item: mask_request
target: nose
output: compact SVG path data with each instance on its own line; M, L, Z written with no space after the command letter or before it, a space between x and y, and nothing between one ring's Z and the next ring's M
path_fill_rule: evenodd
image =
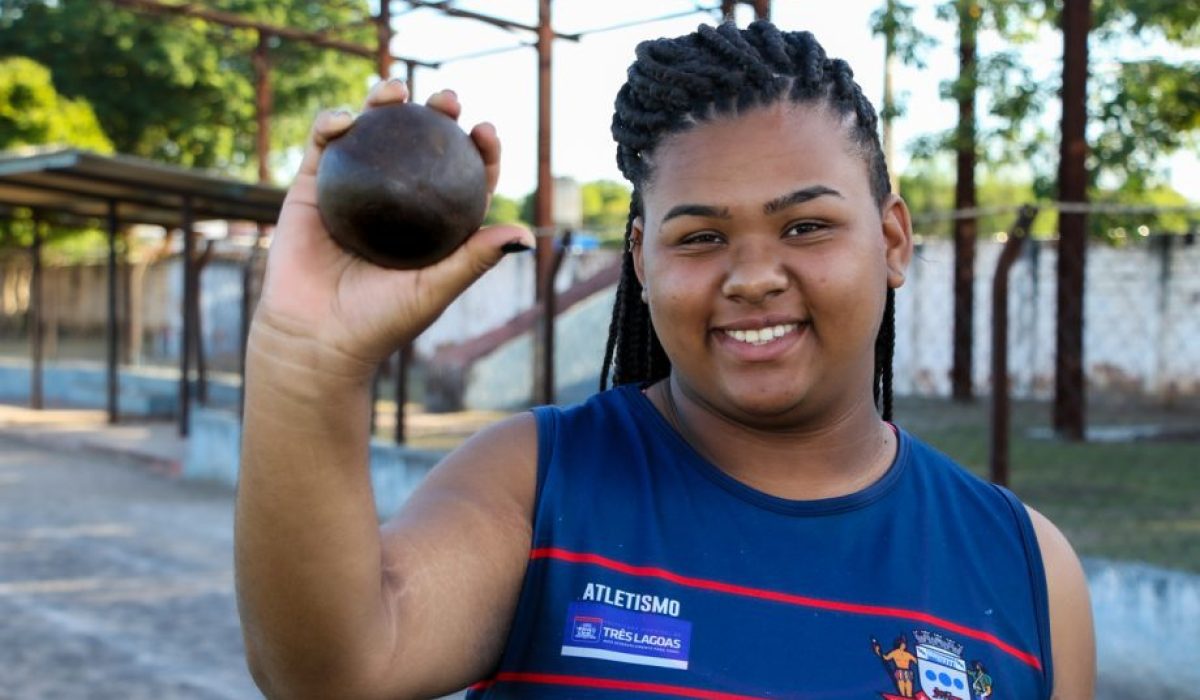
M790 279L784 267L782 258L776 250L772 250L770 246L755 242L746 241L738 245L729 259L730 263L722 288L724 295L731 299L752 304L758 304L773 298L787 289Z

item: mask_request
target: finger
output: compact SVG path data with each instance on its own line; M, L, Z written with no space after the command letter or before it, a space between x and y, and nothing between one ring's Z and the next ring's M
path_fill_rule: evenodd
M496 225L483 228L473 234L445 260L424 270L432 288L445 297L436 301L440 304L448 304L480 276L493 267L507 254L532 249L536 244L533 233L524 227L513 225Z
M367 108L403 102L409 99L409 90L404 81L398 78L393 78L388 80L377 82L371 89L366 97L365 104Z
M322 111L315 120L306 143L303 157L299 169L299 174L315 176L321 155L327 144L350 128L355 120L350 112L344 110Z
M487 181L487 189L489 193L493 192L497 184L500 171L500 165L501 145L494 126L490 123L485 122L475 126L471 131L470 135L479 151L484 164Z
M453 119L457 120L461 112L461 107L456 94L453 90L446 89L433 94L427 101L426 106L442 112Z

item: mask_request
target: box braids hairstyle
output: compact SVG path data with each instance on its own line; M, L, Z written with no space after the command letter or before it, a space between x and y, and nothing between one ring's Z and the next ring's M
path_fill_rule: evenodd
M636 58L616 99L611 131L618 145L616 162L633 187L625 236L625 249L600 380L601 391L607 387L610 377L613 385L656 381L669 375L671 365L652 327L648 306L640 301L641 287L634 271L631 236L633 219L642 214L642 190L651 175L653 150L667 136L685 130L699 122L787 99L794 103L823 104L839 117L852 118L851 138L867 164L872 194L880 207L891 190L877 130L877 116L843 59L830 59L810 32L782 32L769 22L761 19L742 31L731 21L716 27L701 25L694 34L642 42L636 49ZM894 292L889 287L881 326L875 343L874 398L886 421L892 418L892 362L894 343Z

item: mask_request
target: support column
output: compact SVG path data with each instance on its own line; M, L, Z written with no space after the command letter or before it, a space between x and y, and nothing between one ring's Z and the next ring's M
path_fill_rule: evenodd
M31 366L30 405L31 409L40 410L44 408L43 381L44 349L43 309L44 301L44 277L42 261L42 224L36 214L32 221L33 229L33 241L31 247L30 316Z
M550 312L546 305L547 280L551 279L555 247L555 236L553 216L553 181L551 167L551 131L552 57L553 35L551 23L551 0L539 0L539 18L537 44L538 66L537 190L535 198L534 226L537 239L535 285L536 301L540 303L543 315ZM533 397L535 402L546 402L554 389L544 385L544 368L553 362L552 351L552 340L545 335L546 322L540 326L534 346L534 386Z
M118 231L118 206L116 200L108 200L107 205L108 250L107 269L107 313L106 336L107 396L107 419L109 424L116 424L119 420L119 408L118 404L119 388L118 355L119 350L117 309L118 303L117 295L118 291L117 239Z
M190 392L190 357L194 324L192 317L194 306L192 297L194 292L193 279L193 263L194 253L192 201L190 197L184 197L182 204L181 234L183 238L182 265L182 301L181 305L182 329L179 348L180 358L180 370L178 398L179 436L186 437L189 432Z
M258 163L258 178L260 183L269 183L271 179L269 165L270 141L270 119L273 107L270 79L269 44L271 35L259 29L257 45L253 57L253 64L255 73L256 107L256 155Z

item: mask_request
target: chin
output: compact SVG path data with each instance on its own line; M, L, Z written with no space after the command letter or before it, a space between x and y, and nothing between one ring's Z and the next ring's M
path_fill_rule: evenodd
M732 390L726 392L726 400L740 413L760 419L768 420L795 417L797 413L804 412L803 407L808 392L798 387L784 390L777 385L762 387L758 392L751 387L727 387Z

